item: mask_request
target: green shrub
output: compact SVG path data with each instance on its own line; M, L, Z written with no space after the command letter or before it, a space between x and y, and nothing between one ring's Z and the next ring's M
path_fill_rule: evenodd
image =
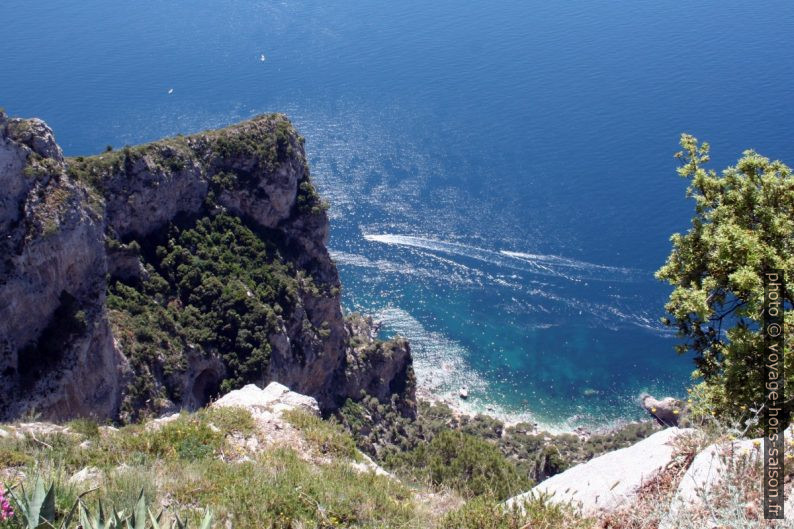
M160 458L172 459L176 458L189 461L208 458L220 448L224 436L206 423L191 415L182 415L177 419L164 425L155 431L145 431L135 436L128 436L127 441L129 448Z
M300 302L298 293L312 284L308 277L303 277L283 258L279 249L235 217L221 213L183 224L171 224L165 231L165 237L140 241L140 251L149 276L141 283L113 280L109 287L108 304L112 324L136 375L129 385L123 407L125 419L134 420L147 411L158 413L157 402L181 400L181 387L174 384L179 378L169 376L185 370L187 363L184 352L192 348L221 355L228 375L216 390L226 392L248 383L263 380L269 363L271 350L269 336L282 328L285 311L288 315ZM319 330L311 327L307 331L320 337Z
M6 447L0 447L0 468L5 468L22 467L32 463L35 461L33 457L21 451Z
M435 485L450 487L470 497L488 494L500 499L528 490L532 483L519 473L515 466L506 459L495 444L457 431L447 430L434 437L429 443L420 445L410 452L393 456L390 462L392 466L419 478L426 478Z

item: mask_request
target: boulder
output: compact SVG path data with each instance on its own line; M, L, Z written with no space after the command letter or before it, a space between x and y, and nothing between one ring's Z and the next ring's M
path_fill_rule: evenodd
M180 414L179 412L168 414L152 420L146 423L145 428L148 431L158 431L168 424L175 421L179 418Z
M362 452L358 452L361 461L354 461L350 463L352 467L356 472L363 473L373 473L377 475L387 477L391 479L397 479L393 474L385 470L368 456Z
M646 394L641 397L641 404L643 408L663 426L678 426L679 420L679 415L682 407L680 402L672 397L668 397L658 400L651 396Z
M73 485L81 485L96 486L100 483L102 476L101 471L95 467L85 467L74 474L69 478L68 482Z
M622 506L635 500L641 488L659 475L673 459L674 453L673 441L680 436L693 431L689 429L680 429L674 427L657 432L645 439L631 446L602 455L582 464L573 467L542 482L528 492L510 499L506 503L507 507L517 506L521 508L522 503L533 496L548 495L552 503L570 504L585 516L596 516L613 512Z

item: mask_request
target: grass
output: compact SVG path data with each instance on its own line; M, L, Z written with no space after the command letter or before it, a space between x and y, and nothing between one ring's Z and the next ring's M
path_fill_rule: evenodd
M448 514L441 520L439 525L440 529L588 529L593 527L593 521L579 518L570 508L559 505L552 505L544 498L536 498L529 500L523 505L523 509L515 508L506 510L493 496L481 496L470 501L456 511Z
M407 451L403 467L394 466L408 480L358 471L352 464L359 456L352 436L334 420L324 420L300 409L287 412L284 417L300 434L311 452L301 453L292 446L260 444L255 453L240 447L240 439L263 436L251 414L241 408L217 408L182 414L156 428L136 424L114 429L84 418L32 434L0 436L0 481L29 486L36 475L56 484L56 503L61 516L86 490L85 502L94 508L100 499L106 507L130 510L143 489L153 511L165 509L197 524L207 506L215 512L215 527L294 529L302 528L507 529L655 529L666 513L672 497L695 454L714 441L727 442L736 431L715 427L678 438L672 463L641 490L636 501L626 508L600 520L582 519L567 507L550 504L547 498L532 498L520 509L506 510L501 503L510 494L526 491L530 484L522 482L500 451L492 433L495 424L482 420L467 431L481 430L481 437L453 430L439 433L422 448ZM744 529L776 526L760 520L760 466L755 462L739 457L731 460L723 481L703 497L705 507L683 513L677 527L691 529L708 526ZM70 478L84 467L97 467L97 482L70 483ZM794 447L789 442L786 452L791 460Z
M0 481L29 486L36 475L56 485L58 511L62 517L79 495L92 490L82 498L90 508L96 508L100 499L105 507L130 512L143 489L153 511L166 510L169 516L177 513L195 526L208 506L215 514L215 527L291 529L306 528L376 528L433 529L470 528L517 529L537 520L558 521L568 515L558 508L537 503L525 513L503 513L496 497L489 494L477 497L461 509L448 512L461 503L456 493L359 470L350 464L361 457L350 434L334 420L324 420L302 410L287 411L284 418L298 430L312 450L324 455L318 460L287 446L271 446L241 455L239 439L260 434L251 415L242 408L218 408L183 414L154 428L135 423L118 429L105 427L86 419L74 420L59 428L0 438ZM98 475L96 482L74 483L69 479L84 467L95 467ZM488 525L476 525L487 520Z
M350 459L356 461L360 459L360 454L351 435L335 422L324 420L303 410L293 409L285 412L284 417L288 422L298 429L306 440L317 450L321 453Z
M165 507L191 519L194 525L207 505L216 513L216 528L230 522L236 528L356 527L369 528L394 527L419 528L432 527L435 521L415 503L413 490L395 479L356 471L350 464L358 455L351 437L338 425L302 412L289 412L289 419L313 447L325 447L328 463L311 462L289 447L267 448L246 458L229 460L228 455L235 452L232 438L256 434L255 422L247 411L237 408L219 408L184 414L156 429L131 424L117 430L101 427L89 420L77 420L56 431L0 438L1 476L12 476L9 486L21 481L29 485L33 475L42 475L47 482L55 482L61 514L78 495L93 487L91 483L69 484L69 478L84 467L97 467L101 487L84 498L91 506L101 499L106 506L130 510L142 489L151 500L153 511ZM10 473L10 466L22 473Z

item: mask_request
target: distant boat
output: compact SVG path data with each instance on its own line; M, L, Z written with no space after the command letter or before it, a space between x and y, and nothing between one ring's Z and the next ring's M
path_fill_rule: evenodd
M465 386L461 388L459 392L459 395L461 399L467 399L469 395L467 387L465 387Z
M261 54L260 57L260 61L263 62L266 60L266 56L263 54Z
M171 87L168 91L168 94L172 94L174 91L173 87L172 89Z

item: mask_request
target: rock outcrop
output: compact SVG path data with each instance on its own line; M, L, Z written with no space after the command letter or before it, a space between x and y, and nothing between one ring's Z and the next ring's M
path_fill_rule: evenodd
M295 275L297 301L287 309L273 306L277 321L268 339L270 351L262 379L248 381L264 385L273 380L317 399L321 410L332 411L348 398L359 399L364 392L387 401L397 392L409 411L413 400L413 377L409 345L401 340L383 343L367 337L370 355L365 358L340 307L338 274L325 246L329 223L322 203L311 184L302 139L283 115L261 116L225 129L165 140L92 157L64 158L51 130L40 120L11 119L0 112L0 385L0 420L13 418L33 410L50 420L84 415L118 418L125 395L140 390L137 376L142 368L150 373L145 402L156 413L206 404L228 374L228 357L186 341L173 366L132 362L130 344L139 339L113 322L105 303L110 279L136 284L145 280L149 271L139 249L174 221L222 213L237 217L277 250L277 256Z
M641 405L659 424L666 427L671 426L678 426L682 407L681 402L671 397L668 397L658 400L649 395L645 394L640 397Z
M740 489L747 484L735 481L761 481L759 468L762 464L763 438L746 439L727 440L709 445L697 454L681 479L673 495L667 515L659 525L659 529L677 529L682 519L693 518L698 515L706 520L701 519L696 522L718 526L720 521L708 519L721 499L729 495L723 490L719 490L723 484L727 484L727 488ZM792 497L789 492L784 510L787 521L794 519L794 512L790 510ZM794 438L794 430L788 428L784 433L785 444L789 446ZM745 508L760 512L762 505L748 503ZM741 493L733 492L738 497Z
M312 415L320 416L320 410L317 401L311 397L291 391L285 386L273 381L263 389L251 384L230 392L211 404L212 408L236 407L248 411L256 424L257 436L235 439L237 445L244 451L256 453L260 448L260 444L285 447L295 450L300 456L310 460L317 460L318 456L308 445L304 435L283 417L286 411L299 410ZM356 450L355 454L356 458L348 462L355 471L361 473L371 472L376 474L393 478L394 476L375 463L371 458ZM326 460L318 463L330 462Z
M527 493L512 498L505 503L509 507L516 506L520 507L524 501L534 496L548 495L551 502L571 505L585 516L599 516L613 512L634 502L642 487L658 476L673 459L675 450L673 444L674 440L680 436L689 433L689 429L669 428L658 432L629 447L613 451L571 468L542 482Z
M294 392L282 384L272 381L264 390L253 384L246 385L242 388L229 393L212 403L212 407L218 408L227 407L239 407L248 410L255 418L264 414L279 416L286 410L299 409L317 416L321 415L319 405L314 398Z

